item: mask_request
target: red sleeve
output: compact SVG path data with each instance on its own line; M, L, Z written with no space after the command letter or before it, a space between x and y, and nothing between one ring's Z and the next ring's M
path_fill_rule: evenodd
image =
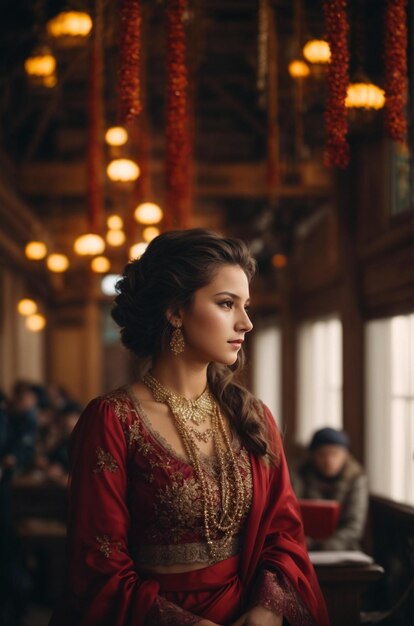
M121 420L116 416L109 402L101 398L91 402L82 415L73 433L71 449L71 476L68 536L69 546L69 577L71 604L80 617L78 626L144 626L149 618L152 626L178 626L196 623L201 619L168 602L158 594L159 586L155 580L140 580L128 550L128 534L130 526L130 513L127 505L128 457L127 443Z
M313 626L313 619L297 593L286 578L281 572L271 572L267 570L263 570L260 575L252 598L251 607L259 605L270 610L277 615L280 615L286 618L291 626Z

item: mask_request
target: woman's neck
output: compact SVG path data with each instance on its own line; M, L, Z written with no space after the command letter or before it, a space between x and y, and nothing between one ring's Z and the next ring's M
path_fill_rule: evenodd
M207 385L207 365L199 366L195 366L193 362L191 365L182 360L177 359L173 356L165 355L154 361L151 371L152 375L167 389L192 400L197 399L203 392Z

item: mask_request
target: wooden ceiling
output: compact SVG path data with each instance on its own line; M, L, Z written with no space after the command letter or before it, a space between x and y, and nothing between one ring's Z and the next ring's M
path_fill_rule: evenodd
M221 228L250 239L258 236L268 242L270 253L282 237L287 241L296 222L329 199L332 177L322 166L325 81L323 75L314 75L307 82L302 113L304 130L302 158L298 160L294 150L295 118L293 84L286 67L298 48L294 19L295 3L291 0L272 0L271 5L275 14L277 54L278 136L282 177L274 199L269 199L266 184L266 155L268 131L268 116L257 89L258 0L190 0L187 23L188 52L194 145L194 224ZM88 57L87 45L68 48L52 43L58 64L58 84L52 89L35 87L28 82L23 69L24 60L43 37L47 19L67 6L67 2L40 0L4 0L0 22L1 156L9 183L63 251L68 251L75 236L83 231L87 219L86 184ZM162 203L164 191L165 47L165 0L142 1L144 16L143 40L145 65L143 80L146 104L145 114L151 151L150 168L153 196ZM106 127L117 123L118 100L117 89L119 3L107 0L105 4L105 31L104 112ZM301 39L323 35L322 9L320 0L302 0ZM129 215L135 197L130 189L121 190L105 182L105 212L120 210ZM365 9L375 22L380 3L367 0ZM70 7L93 11L93 2L74 0ZM139 153L139 145L132 143L128 149L132 155ZM377 72L374 54L370 73Z

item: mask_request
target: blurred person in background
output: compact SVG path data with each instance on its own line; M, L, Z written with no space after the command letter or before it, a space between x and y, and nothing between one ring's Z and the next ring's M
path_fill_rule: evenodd
M366 474L361 466L351 454L349 437L345 432L328 427L315 431L308 447L308 454L306 460L296 469L292 469L291 474L292 485L298 499L325 500L336 500L340 506L339 520L336 530L326 539L315 540L308 537L307 542L309 550L359 550L364 532L368 505L368 487Z
M68 485L67 484L69 473L69 444L71 434L82 412L82 407L77 403L73 401L68 401L57 419L57 440L47 453L47 459L46 474L48 478L64 486Z
M12 481L15 476L24 471L30 466L34 452L36 430L37 396L29 384L25 382L20 382L15 385L12 399L9 404L4 394L0 394L0 554L0 626L19 626L24 618L25 608L30 586L30 580L20 552L18 539L14 532L12 522Z

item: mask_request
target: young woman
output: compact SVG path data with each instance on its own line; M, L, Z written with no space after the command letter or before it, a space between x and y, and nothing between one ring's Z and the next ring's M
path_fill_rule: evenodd
M233 377L243 364L243 341L253 327L248 315L250 282L256 265L242 242L222 237L202 229L164 233L151 242L142 257L129 263L117 287L113 317L120 327L123 343L147 366L140 380L90 402L73 432L71 499L69 527L69 579L65 610L53 618L51 623L90 626L282 626L328 626L327 612L307 553L296 500L291 488L280 438L272 414Z

